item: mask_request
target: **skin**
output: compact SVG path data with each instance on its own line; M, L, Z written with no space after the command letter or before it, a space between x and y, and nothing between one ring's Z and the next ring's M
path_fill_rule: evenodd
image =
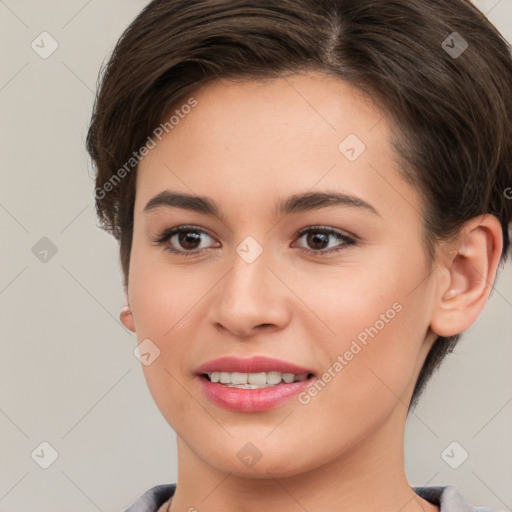
M169 510L217 512L373 510L403 512L440 510L414 493L405 476L403 444L407 409L419 371L436 335L449 336L465 330L477 319L488 299L502 247L500 224L494 216L482 216L467 222L458 239L438 245L436 264L430 267L422 242L422 196L399 176L397 160L390 145L391 124L371 99L338 79L312 72L264 82L218 81L196 91L197 106L143 158L138 170L132 247L127 297L130 307L120 315L124 325L137 334L138 343L147 338L160 348L160 357L143 369L150 391L163 416L176 433L178 449L178 486ZM194 370L202 363L224 355L266 355L305 366L320 376L347 350L360 332L372 325L397 301L403 308L306 406L294 399L273 410L257 413L231 412L212 403L202 392ZM371 204L380 214L340 205L275 217L272 212L275 202L292 194L326 190L350 193ZM143 212L148 201L164 190L207 196L219 204L225 219L170 206ZM165 229L187 224L204 230L201 245L183 247L176 236L166 243L181 251L196 251L196 257L176 256L153 242ZM327 256L320 252L345 244L331 235L324 246L296 233L308 226L326 227L357 236L357 242ZM357 134L367 149L352 163L337 148L348 134ZM249 235L261 245L263 253L250 265L236 253L236 247ZM263 456L253 467L245 467L236 454L248 441L254 444Z

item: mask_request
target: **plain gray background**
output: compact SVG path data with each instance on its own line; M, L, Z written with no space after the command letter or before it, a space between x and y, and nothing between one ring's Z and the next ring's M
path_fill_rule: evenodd
M119 323L118 316L124 304L116 241L98 228L94 209L92 171L84 146L98 71L122 31L147 2L142 0L0 0L1 67L0 84L1 154L0 225L1 246L0 287L0 512L65 512L122 511L143 492L156 484L177 482L175 435L151 400L138 359L133 354L137 339ZM406 436L406 468L411 485L456 485L471 503L509 511L512 505L512 270L510 262L498 279L487 308L431 382L417 409L409 418ZM512 0L483 0L476 3L508 40L512 42ZM48 58L43 58L30 45L39 41L39 52L51 50L52 40L40 34L46 30L59 46ZM46 470L40 466L51 463L52 448L59 456Z

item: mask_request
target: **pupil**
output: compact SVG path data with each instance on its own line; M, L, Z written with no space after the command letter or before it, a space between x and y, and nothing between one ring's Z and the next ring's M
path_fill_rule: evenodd
M308 237L308 243L309 245L316 249L321 249L325 247L326 243L328 244L328 235L324 233L313 233L315 234L310 234ZM316 243L320 242L321 247L319 247L315 246L315 242Z
M189 231L187 232L183 232L179 234L179 241L183 248L192 249L196 248L197 242L200 241L200 237L198 233ZM187 245L191 243L192 247L189 245Z

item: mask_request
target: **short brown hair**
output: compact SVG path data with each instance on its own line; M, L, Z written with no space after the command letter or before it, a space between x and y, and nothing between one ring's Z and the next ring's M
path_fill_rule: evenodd
M425 203L424 220L424 243L431 262L436 242L454 237L467 220L484 213L494 214L501 223L504 242L501 264L505 261L510 244L508 228L512 215L512 64L510 46L477 8L465 0L152 0L124 32L101 76L86 146L96 168L96 208L102 227L119 239L121 265L127 287L132 239L137 161L131 157L168 115L198 88L218 79L259 80L312 70L331 74L370 94L397 127L393 143L402 164L403 178L419 190ZM414 405L429 377L459 340L459 334L448 338L437 337L418 376L410 406Z

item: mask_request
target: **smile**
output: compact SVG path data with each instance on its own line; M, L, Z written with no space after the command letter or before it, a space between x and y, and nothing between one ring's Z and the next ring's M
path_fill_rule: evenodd
M221 372L217 371L204 374L213 383L219 383L228 387L234 387L240 389L261 389L267 387L275 386L284 383L288 384L306 380L311 374L305 373L298 375L291 373L285 373L274 371L253 373L231 372Z

